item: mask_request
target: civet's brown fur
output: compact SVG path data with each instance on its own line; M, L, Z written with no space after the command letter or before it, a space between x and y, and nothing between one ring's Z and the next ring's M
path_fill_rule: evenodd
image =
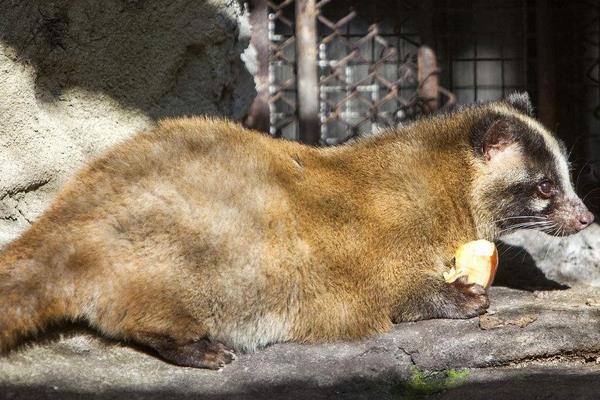
M98 158L76 176L34 225L6 248L0 259L0 346L6 351L23 335L36 332L55 320L84 320L109 337L135 341L155 347L162 356L178 364L215 367L230 359L220 342L236 349L249 350L278 341L314 342L356 338L388 330L393 322L439 317L466 317L475 315L488 305L485 293L467 285L447 285L441 276L458 245L470 240L494 237L491 218L477 200L477 188L486 183L485 164L475 156L468 135L490 111L489 106L480 106L446 116L422 120L404 128L333 148L313 148L298 143L273 139L224 120L203 118L165 120L153 131L137 135Z

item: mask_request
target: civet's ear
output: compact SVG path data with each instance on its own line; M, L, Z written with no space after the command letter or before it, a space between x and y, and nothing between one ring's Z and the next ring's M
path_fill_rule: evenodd
M472 137L472 143L475 153L486 162L493 160L498 155L510 149L515 149L511 145L517 142L515 122L511 117L496 117L487 119L483 124L475 128Z
M526 92L514 92L507 97L505 101L510 105L522 113L529 116L533 116L533 106L529 94Z

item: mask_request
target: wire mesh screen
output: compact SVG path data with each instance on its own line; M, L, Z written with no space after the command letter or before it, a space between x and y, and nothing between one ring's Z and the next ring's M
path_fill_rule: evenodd
M498 99L513 91L525 89L534 92L535 88L528 73L530 69L528 64L531 60L529 52L535 27L531 23L531 17L533 2L524 0L506 0L500 1L478 0L436 1L433 10L435 37L435 47L443 71L442 80L446 86L456 94L459 104Z
M407 17L415 8L403 3L404 18L390 24L385 21L376 24L377 16L351 7L347 2L326 0L317 3L318 12L317 25L319 113L321 144L336 144L358 135L365 135L414 117L424 112L427 99L420 96L418 89L429 76L419 80L417 68L418 36ZM295 66L294 0L288 0L281 2L269 2L269 39L271 44L270 61L270 131L272 135L293 139L297 138L298 133Z
M419 111L416 95L417 81L415 60L418 44L414 43L411 49L403 53L382 36L378 25L371 25L366 30L358 29L353 22L356 18L356 12L352 11L335 22L323 14L319 16L319 30L322 34L319 45L321 116L322 137L328 145L350 137L376 131L383 126L392 126L407 118L414 117Z
M294 20L294 0L286 0L282 2L268 2L269 10L269 30L268 28L270 46L269 65L269 81L270 133L275 136L295 139L297 127L296 106L295 53Z

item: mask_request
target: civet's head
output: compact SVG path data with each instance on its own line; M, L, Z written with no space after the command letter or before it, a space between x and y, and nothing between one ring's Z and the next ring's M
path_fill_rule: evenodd
M538 229L550 234L560 236L572 234L582 230L593 222L594 217L574 191L570 176L568 157L565 146L538 122L532 115L532 108L529 96L525 93L516 93L504 100L477 107L475 111L477 121L471 135L471 142L476 154L476 163L481 172L475 182L475 195L480 208L493 219L493 224L500 233L522 228Z

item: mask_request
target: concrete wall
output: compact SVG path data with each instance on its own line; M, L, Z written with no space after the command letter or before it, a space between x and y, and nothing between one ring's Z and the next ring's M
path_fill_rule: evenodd
M234 0L172 1L118 0L42 1L0 0L0 246L14 238L47 207L56 192L85 161L106 147L150 126L162 117L205 114L242 118L255 92L252 78L239 58L249 42L250 30L242 3Z

